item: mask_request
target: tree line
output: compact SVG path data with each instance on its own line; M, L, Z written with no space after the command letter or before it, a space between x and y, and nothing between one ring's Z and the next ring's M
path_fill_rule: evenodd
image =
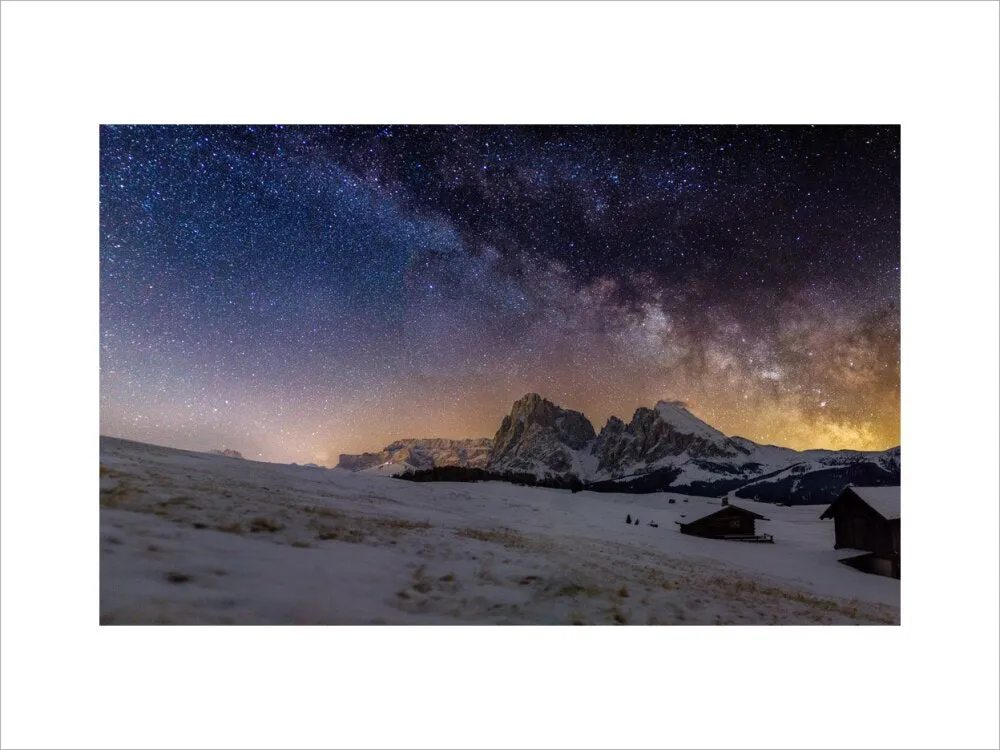
M477 468L457 466L440 466L423 470L409 470L396 477L407 481L424 482L462 482L501 481L523 486L567 489L573 492L580 492L584 487L584 483L574 475L563 477L551 477L539 478L528 472L498 472Z

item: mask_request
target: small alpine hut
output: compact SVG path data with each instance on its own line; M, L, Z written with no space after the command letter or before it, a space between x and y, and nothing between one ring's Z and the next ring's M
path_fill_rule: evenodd
M843 558L840 561L865 572L897 578L901 578L900 553L900 487L866 487L848 486L819 518L824 519L834 518L835 524L835 548L857 553Z
M755 521L760 520L766 521L770 519L737 506L728 504L718 509L686 522L676 521L682 534L729 540L773 543L773 536L766 534L757 535L755 531Z

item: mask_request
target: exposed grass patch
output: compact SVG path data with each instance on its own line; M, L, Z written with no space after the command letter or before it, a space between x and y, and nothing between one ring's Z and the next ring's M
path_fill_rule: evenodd
M626 585L622 585L618 591L618 596L622 598L629 598L629 591Z
M626 615L616 606L612 612L612 618L616 624L624 625L629 623Z
M290 546L297 548L311 548L312 546L310 542L297 540L290 543Z
M812 610L811 615L817 612L828 613L835 613L853 620L863 620L885 624L895 624L895 618L889 615L861 611L856 602L844 603L798 591L773 586L763 585L752 579L715 577L709 580L708 583L740 601L749 599L758 600L762 597L770 597L800 604Z
M362 523L369 524L375 528L393 531L398 530L423 530L433 528L429 522L421 521L412 521L407 519L397 518L379 518L373 517L363 519Z
M421 594L428 594L433 588L433 584L426 576L426 565L421 565L412 573L413 582L410 587Z
M135 493L133 488L124 481L119 481L115 486L101 489L100 496L100 504L105 507L112 508L120 508L124 506L127 500L132 499Z
M342 518L346 516L346 514L338 510L321 506L307 506L302 509L303 511L311 515L332 518Z
M285 525L262 516L259 516L252 519L249 523L249 531L252 533L259 533L263 532L272 533L283 530Z
M169 499L157 502L162 507L191 507L195 505L193 499L188 496L178 495Z
M650 587L660 588L664 590L671 590L678 589L682 586L676 580L668 578L663 571L655 567L645 567L638 570L638 575L640 582Z
M241 535L245 532L240 522L230 523L232 524L216 525L216 530L227 533Z
M171 583L178 584L189 582L193 579L190 575L178 572L170 572L166 573L166 580Z
M455 580L455 575L452 573L447 574L442 576L437 580L444 582L451 582Z
M320 540L331 540L342 541L350 543L362 543L365 539L365 534L358 529L341 527L340 528L326 527L320 527L317 531L316 538Z
M572 612L569 614L570 624L575 625L585 625L586 623L582 614L578 612Z
M601 596L603 592L601 588L592 584L581 585L575 582L572 582L563 586L556 591L555 595L561 597L575 597L581 594L585 595L589 598L593 598Z
M309 527L315 531L319 540L335 540L359 543L372 536L378 537L393 536L405 531L418 530L431 528L431 524L421 521L411 521L406 519L350 516L337 510L313 506L305 509L307 513L325 519L321 521L315 518L309 522Z
M486 530L473 528L464 528L456 530L456 536L473 539L498 544L508 549L528 549L531 545L530 540L518 531L505 527Z

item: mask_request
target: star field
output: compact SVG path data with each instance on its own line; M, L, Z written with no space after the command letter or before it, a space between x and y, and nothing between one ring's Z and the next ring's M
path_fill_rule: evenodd
M612 413L628 420L636 407L675 398L724 433L792 447L883 449L899 443L899 131L897 127L710 127L106 126L100 130L101 433L192 449L234 447L248 457L335 465L339 453L377 449L399 437L491 437L513 400L532 390L587 415L598 429Z

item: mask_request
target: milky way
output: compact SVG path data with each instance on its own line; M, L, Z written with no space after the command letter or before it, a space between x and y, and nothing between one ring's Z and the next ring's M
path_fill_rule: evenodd
M491 437L513 400L532 390L586 414L598 429L611 414L628 419L636 407L674 398L725 433L792 447L882 449L899 443L899 129L895 127L525 127L105 126L100 130L101 430L105 434L192 449L231 447L262 460L335 463L338 453L376 449L399 437Z

